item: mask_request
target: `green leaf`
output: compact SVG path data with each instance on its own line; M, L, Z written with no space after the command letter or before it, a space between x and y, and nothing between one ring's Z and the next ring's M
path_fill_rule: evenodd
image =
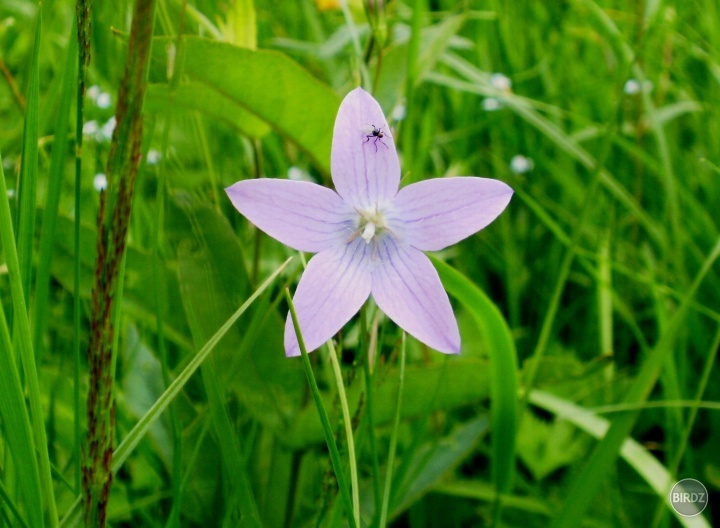
M511 490L515 461L515 447L518 417L517 400L518 395L517 372L517 357L514 342L506 322L499 310L481 290L459 272L443 262L431 257L437 269L444 286L451 295L457 298L472 315L483 335L490 358L491 377L492 441L492 477L497 489L498 493L507 493Z
M403 490L403 495L396 497L393 518L406 509L439 482L443 476L462 461L473 449L488 430L488 419L483 416L469 421L460 426L448 437L431 441L422 446L414 455L409 470L405 475L404 481L398 485L398 489Z
M225 98L234 104L226 107L231 114L237 111L233 105L241 107L267 123L275 130L293 142L311 158L320 169L329 174L331 137L340 99L336 93L287 56L278 52L261 50L256 51L198 37L184 37L182 44L182 71L193 82L217 93L210 99L218 104L212 106L214 113L222 108L220 102ZM166 60L166 54L156 53L155 59Z
M401 414L402 419L416 418L438 410L449 410L487 398L489 390L489 374L486 361L475 358L453 357L439 364L420 366L407 366L405 376L405 394ZM322 432L315 405L308 405L301 411L289 429L281 431L280 440L296 450L323 441ZM373 399L378 402L393 402L397 394L398 369L388 369L384 376L376 376ZM394 405L374 405L373 410L373 419L376 426L392 423L394 415ZM347 391L351 414L356 412L361 392L365 389L359 384L352 384ZM323 400L326 407L331 408L333 401L333 395L323 394Z
M173 89L165 84L153 84L148 86L144 108L144 112L152 114L173 114L179 110L203 112L214 119L224 121L246 135L253 138L261 138L268 134L271 129L269 125L235 101L209 86L196 82L188 82Z

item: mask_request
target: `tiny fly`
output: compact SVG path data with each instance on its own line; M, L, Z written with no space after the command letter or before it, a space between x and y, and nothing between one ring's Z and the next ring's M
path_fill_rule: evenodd
M369 141L374 138L373 145L374 143L376 152L378 149L377 144L378 140L384 147L388 148L386 144L381 139L386 135L381 129L382 127L378 128L374 124L363 127L362 131L365 135L366 138L365 143Z

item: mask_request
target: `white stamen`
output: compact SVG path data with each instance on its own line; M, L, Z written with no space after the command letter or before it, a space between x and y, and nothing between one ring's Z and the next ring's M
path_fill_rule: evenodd
M373 222L368 222L365 227L363 232L361 236L368 245L375 234L376 227Z

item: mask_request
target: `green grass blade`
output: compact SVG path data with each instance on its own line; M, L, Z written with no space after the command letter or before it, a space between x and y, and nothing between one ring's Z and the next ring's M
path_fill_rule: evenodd
M691 517L684 517L675 512L669 501L669 491L674 483L671 473L643 446L631 438L626 438L622 443L620 449L620 456L633 467L674 514L677 520L684 526L688 528L709 528L709 525L703 516ZM534 405L551 412L561 419L565 419L584 431L599 439L605 436L610 426L608 421L600 417L594 412L551 394L537 390L532 390L529 396L529 401Z
M491 421L492 433L492 478L499 494L507 493L511 490L515 463L515 447L518 418L518 404L517 357L514 342L506 322L499 310L485 294L462 274L442 261L431 257L445 287L450 294L459 300L471 314L481 331L490 356L492 416Z
M41 350L42 340L47 321L50 273L50 268L53 248L55 241L55 228L68 144L68 129L70 109L75 87L74 81L77 52L77 40L73 38L75 31L73 27L69 42L61 86L61 94L56 125L54 129L54 139L50 164L49 179L45 209L43 213L39 260L36 279L34 321L34 348L39 354Z
M44 526L43 520L42 491L37 460L33 448L34 444L28 411L25 403L24 394L14 356L12 342L2 301L0 304L0 412L6 442L18 471L22 473L19 484L28 513L30 526L34 528ZM13 293L13 306L25 305L17 300L18 292L22 298L22 287L19 280L17 258L11 215L1 156L0 157L0 239L4 252L7 257ZM21 315L17 313L15 320L22 319Z
M569 528L581 525L587 509L595 498L597 492L615 462L622 444L629 435L640 411L627 413L615 419L606 435L594 451L585 467L569 486L570 492L566 498L564 506L552 524L553 528ZM692 300L702 280L720 255L720 241L718 241L708 256L664 333L643 364L625 399L626 403L642 402L647 399L656 382L667 357L673 350L673 344L678 333L684 324Z
M214 359L212 357L201 366L201 373L208 400L210 414L215 430L223 462L224 474L227 478L225 512L226 517L230 519L234 518L233 505L237 502L243 515L243 521L247 526L258 527L262 525L256 501L248 477L246 465L242 457L240 450L239 440L235 432L226 408ZM205 311L207 307L195 303L188 292L183 292L184 300L193 337L197 343L201 343L204 338L203 326L199 321L196 306Z
M42 9L39 9L36 29L31 68L26 100L26 108L23 137L22 164L18 191L19 199L17 243L17 249L24 294L29 299L32 270L32 254L35 226L37 173L38 169L39 108L39 62Z
M17 522L20 524L21 528L28 528L28 526L24 519L21 515L17 507L8 493L2 481L0 479L0 498L8 507L12 513ZM9 526L9 519L6 518Z
M266 291L290 262L290 258L274 271L222 326L207 342L126 436L114 451L112 470L117 472L135 448L148 432L150 428L160 417L170 404L180 393L188 381L235 323L241 317L260 295ZM82 499L79 495L57 527L59 528L77 526L81 521L81 514Z

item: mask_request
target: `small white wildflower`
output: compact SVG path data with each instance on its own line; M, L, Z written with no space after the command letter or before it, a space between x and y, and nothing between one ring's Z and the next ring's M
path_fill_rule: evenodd
M16 193L15 189L7 189L6 193L7 197L11 199L15 198L16 194Z
M98 97L101 93L101 88L97 85L92 85L87 89L86 94L91 100L96 101Z
M150 165L157 165L159 162L162 156L160 152L158 150L154 149L150 149L147 153L146 160L147 164Z
M512 171L516 174L522 174L530 171L534 168L534 163L532 159L521 155L514 155L510 162L510 167Z
M633 95L639 93L641 89L641 85L637 80L633 79L629 79L624 86L624 92L629 95Z
M482 100L482 107L484 111L491 112L496 111L502 108L502 102L498 99L493 97L489 97Z
M97 121L93 120L86 122L83 126L83 134L86 135L93 135L97 133L98 131L98 125Z
M100 135L103 140L111 140L116 124L116 118L113 116L103 125L100 131Z
M96 191L100 192L106 190L107 186L107 179L106 175L102 173L95 174L93 181L93 185Z
M501 73L493 73L490 78L490 84L495 88L499 90L506 91L510 91L512 87L512 82L510 78Z
M398 103L400 104L396 105L392 112L392 119L395 121L400 121L404 119L406 115L406 107L404 103Z
M288 180L299 181L313 182L315 181L311 175L306 171L300 168L295 166L288 167L287 176Z
M110 94L106 92L102 92L96 97L95 103L98 108L105 109L111 106L112 102Z

